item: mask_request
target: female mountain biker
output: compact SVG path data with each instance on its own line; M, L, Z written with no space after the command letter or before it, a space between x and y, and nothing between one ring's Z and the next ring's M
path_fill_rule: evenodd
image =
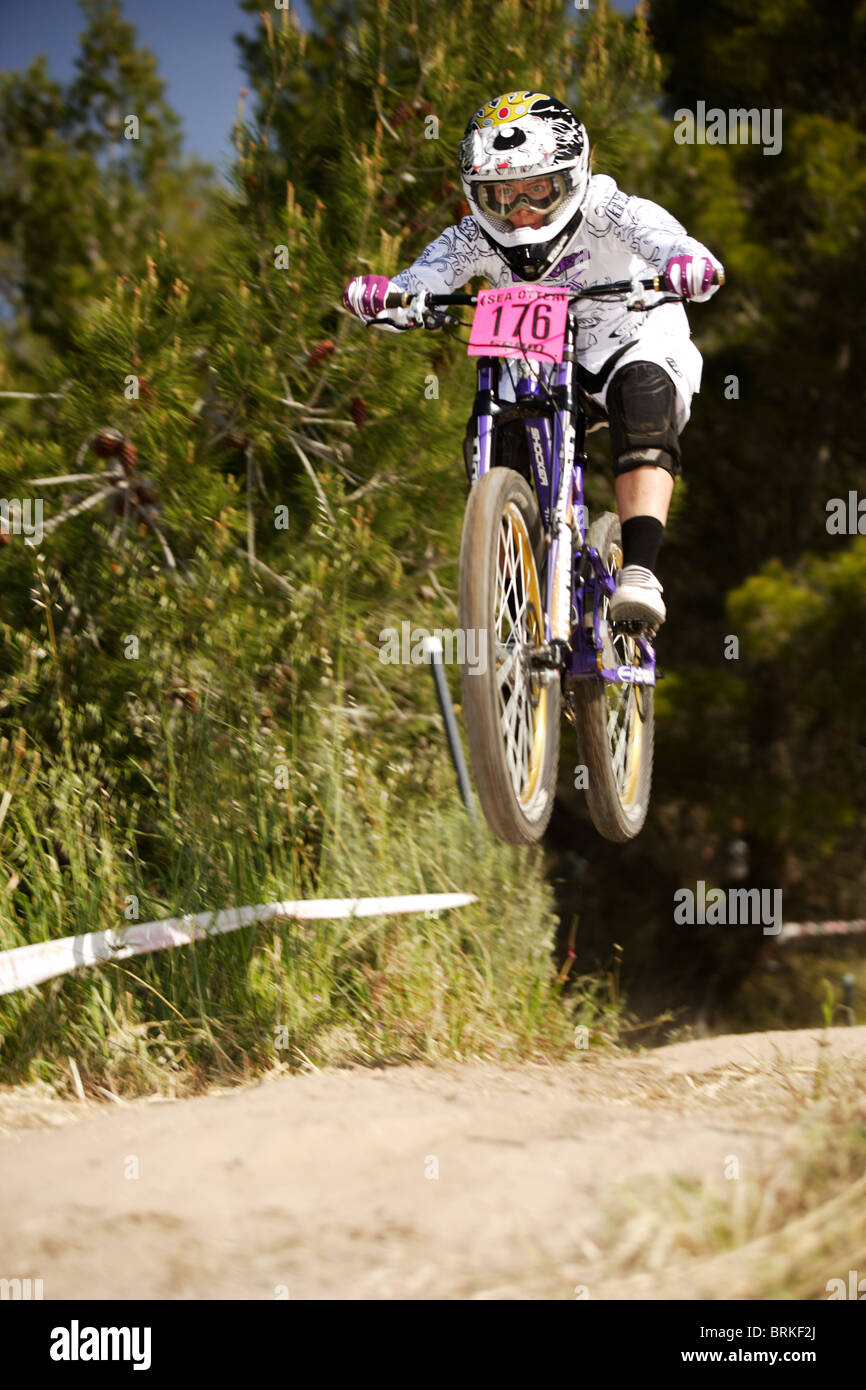
M567 106L542 92L512 91L486 103L469 120L459 151L462 183L471 211L458 225L450 226L393 280L377 275L356 276L344 290L343 304L365 322L401 330L419 325L411 309L385 310L388 290L453 292L477 276L495 288L524 282L566 288L662 273L664 288L687 299L706 300L715 292L714 271L724 280L721 263L658 204L621 192L611 176L590 173L589 142L584 126ZM680 458L679 436L689 417L692 394L699 389L703 359L692 341L684 306L668 303L650 313L629 311L622 302L579 301L578 380L610 424L617 507L622 525L623 560L610 610L613 621L633 619L658 627L667 615L655 569Z

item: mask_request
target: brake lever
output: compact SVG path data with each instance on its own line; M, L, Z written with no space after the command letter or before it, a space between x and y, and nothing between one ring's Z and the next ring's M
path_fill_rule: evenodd
M407 307L409 317L408 322L410 327L416 327L420 326L427 329L441 328L447 316L438 313L427 303L431 291L419 291L410 301Z
M684 300L682 296L673 294L665 295L658 299L652 304L647 304L646 297L647 293L657 293L657 290L648 290L643 287L639 278L633 278L631 284L631 290L626 297L625 306L628 311L647 312L664 304L673 303L683 304ZM662 277L656 277L659 281Z
M643 311L647 308L646 299L647 292L641 283L640 277L633 277L631 283L631 289L626 298L625 303L626 310L639 312Z

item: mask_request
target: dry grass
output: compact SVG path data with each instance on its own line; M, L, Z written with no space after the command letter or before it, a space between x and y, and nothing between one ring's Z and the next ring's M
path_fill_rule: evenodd
M727 1181L714 1179L699 1185L670 1181L650 1183L628 1193L607 1215L607 1237L601 1259L601 1279L593 1279L593 1297L612 1299L826 1299L827 1282L861 1266L866 1245L866 1062L848 1060L811 1066L776 1064L763 1075L744 1068L725 1068L692 1082L694 1100L727 1097L729 1105L790 1128L781 1156L751 1174Z

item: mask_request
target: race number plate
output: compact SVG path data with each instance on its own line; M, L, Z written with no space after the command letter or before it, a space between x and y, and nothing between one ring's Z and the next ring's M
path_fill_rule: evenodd
M482 356L523 357L559 363L563 356L568 297L567 291L514 286L506 288L479 291L467 354Z

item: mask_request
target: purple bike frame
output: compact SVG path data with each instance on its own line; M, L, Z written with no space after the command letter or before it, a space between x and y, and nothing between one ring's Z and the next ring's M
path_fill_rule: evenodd
M656 685L656 665L653 645L643 634L636 637L641 665L606 666L602 603L614 590L614 579L606 570L597 549L586 544L584 489L586 416L575 395L575 323L570 314L563 361L544 371L544 379L522 359L513 359L517 365L516 402L499 400L498 385L501 369L497 359L479 357L472 448L472 483L494 466L494 443L497 414L518 410L522 419L535 488L547 541L544 628L545 641L553 645L557 639L557 616L561 634L563 607L566 603L570 632L565 649L564 676L567 682L596 678L618 684Z

